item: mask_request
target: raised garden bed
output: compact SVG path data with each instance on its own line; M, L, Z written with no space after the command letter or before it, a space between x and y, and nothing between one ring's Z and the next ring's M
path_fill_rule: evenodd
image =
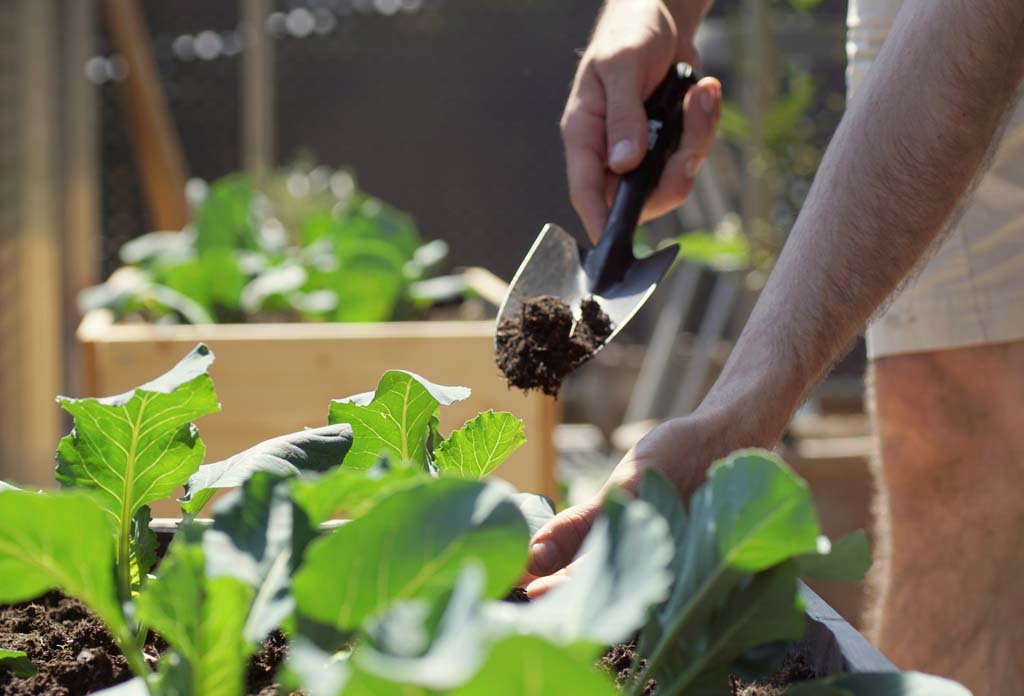
M524 572L530 537L554 513L546 499L485 478L523 442L522 423L511 414L484 412L447 436L438 426L438 412L470 396L465 387L443 386L407 372L387 371L372 393L330 402L327 426L273 438L225 460L202 464L204 448L192 421L219 409L209 372L214 356L202 344L161 377L113 398L59 399L75 426L58 446L57 477L67 490L41 494L0 483L0 602L14 625L0 646L0 670L31 672L33 620L82 617L81 607L64 605L53 591L79 599L106 627L81 626L89 635L67 635L72 664L97 663L81 677L120 679L126 665L135 676L109 692L109 696L237 696L257 687L245 674L271 668L272 656L287 653L283 669L260 676L286 692L331 696L452 693L461 696L645 695L656 682L658 695L737 693L737 681L772 674L786 654L802 654L815 673L865 669L796 684L792 696L965 696L965 689L943 679L896 672L800 582L799 576L856 579L869 565L865 537L858 533L832 543L823 537L807 485L778 458L762 450L742 450L715 464L686 507L667 478L647 471L634 498L615 491L608 497L565 582L528 602L503 602ZM183 484L182 521L167 545L154 533L150 506ZM618 687L595 667L606 649L634 641L636 652ZM89 640L117 644L124 662L98 657ZM216 490L233 489L213 505L206 525L196 519ZM348 521L317 531L341 510ZM49 593L48 606L22 605Z
M511 411L524 421L527 442L494 473L522 490L534 491L556 499L555 453L551 435L559 419L559 402L535 391L528 394L509 389L493 361L493 321L433 321L331 324L150 325L114 323L110 312L95 309L84 318L77 333L82 359L82 388L88 394L118 394L146 381L200 342L210 344L221 358L211 369L223 411L202 421L202 436L211 458L222 459L270 437L323 423L326 405L333 397L372 391L379 376L392 367L434 376L441 383L474 385L471 397L442 411L442 428L455 429L481 411ZM154 509L156 515L171 516L177 513L173 503L160 502ZM44 485L53 479L48 469L27 483Z

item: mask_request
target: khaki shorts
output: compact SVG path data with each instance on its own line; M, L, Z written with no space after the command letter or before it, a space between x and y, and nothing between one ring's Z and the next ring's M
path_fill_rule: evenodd
M866 333L869 357L878 357L895 354L932 351L992 343L1024 340L1024 98L1013 108L988 168L969 200L965 201L961 216L928 257L870 324ZM896 0L851 0L848 19L848 98L854 98L887 34L900 3Z

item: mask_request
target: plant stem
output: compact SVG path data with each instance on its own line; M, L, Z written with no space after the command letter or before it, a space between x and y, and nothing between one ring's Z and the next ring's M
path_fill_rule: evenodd
M137 676L142 678L148 682L147 678L152 672L145 660L143 656L143 646L141 640L141 635L133 632L130 628L127 628L120 633L117 641L132 672Z
M728 570L728 566L723 562L703 584L700 589L689 601L677 618L668 632L663 635L657 646L653 655L649 657L646 665L637 680L632 686L630 693L636 696L642 695L643 686L648 680L655 669L665 657L669 649L686 626L691 616L691 609L705 601L707 597L720 579Z
M131 527L132 521L131 517L123 513L120 524L117 555L116 559L118 592L119 598L122 603L131 600L131 568L130 557Z

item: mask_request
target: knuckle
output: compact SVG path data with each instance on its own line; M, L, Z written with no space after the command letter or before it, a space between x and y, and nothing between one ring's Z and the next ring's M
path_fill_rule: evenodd
M617 46L614 50L601 51L593 55L592 60L595 70L604 77L619 70L635 66L639 62L643 49L638 43L627 43Z

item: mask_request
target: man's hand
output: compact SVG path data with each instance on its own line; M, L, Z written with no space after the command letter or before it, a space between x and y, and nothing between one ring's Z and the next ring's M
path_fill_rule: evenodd
M548 576L564 568L574 557L600 511L607 492L615 488L622 488L634 492L646 469L656 469L674 483L685 501L704 480L706 470L713 460L743 446L758 444L759 438L741 436L736 426L739 420L730 418L723 412L702 411L687 417L668 421L656 427L638 442L616 467L598 494L586 503L566 509L555 517L536 534L531 543L529 573L533 576ZM530 587L530 593L538 593L560 578L542 578Z
M565 145L570 198L590 237L596 244L603 230L618 177L639 165L646 150L647 125L643 102L679 59L696 65L697 57L691 40L695 24L688 16L676 19L662 0L608 0L594 31L594 35L581 60L560 125ZM700 164L707 158L721 112L721 85L715 78L704 78L690 91L685 102L684 137L679 150L670 157L660 181L647 202L641 219L656 217L679 205L689 193ZM690 0L689 5L704 6L707 2Z
M693 416L663 424L642 440L617 468L606 486L635 486L643 470L653 465L673 480L685 497L694 489L712 460L742 446L773 447L793 411L874 311L906 276L953 217L958 204L983 165L986 152L1024 78L1024 4L1018 0L906 0L863 90L853 99L825 155L803 209L743 331L710 393ZM645 0L622 1L610 0L595 37L595 44L635 47L625 52L626 64L665 60L642 84L648 92L668 67L665 15L646 10L647 24L630 24L630 12L656 5ZM622 80L610 82L606 66L603 81L578 77L567 113L590 115L578 131L589 135L584 149L570 123L570 181L592 194L599 146L594 133L603 133L605 84L619 94ZM530 572L541 577L562 568L578 549L600 506L603 492L593 502L564 511L536 535L531 549ZM603 225L601 210L585 195L582 213L592 234ZM690 139L693 132L690 107L686 113ZM591 111L581 112L576 100L590 105Z

